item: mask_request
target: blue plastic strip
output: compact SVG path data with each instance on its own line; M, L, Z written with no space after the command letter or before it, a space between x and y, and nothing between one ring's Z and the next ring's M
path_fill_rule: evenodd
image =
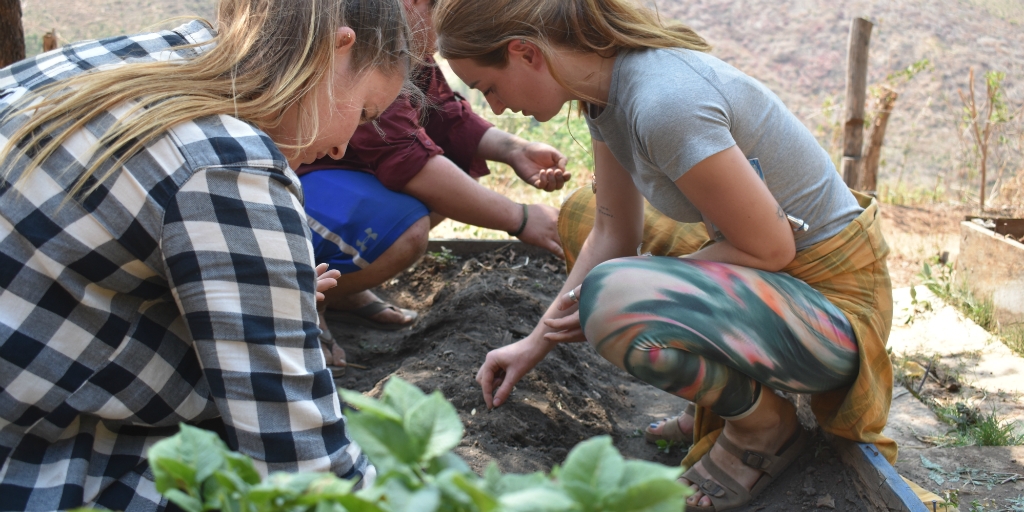
M888 486L900 500L906 509L911 512L928 512L928 510L920 499L910 488L889 462L882 456L872 444L864 443L857 443L858 447L864 456L871 464L882 476L885 480L884 485Z

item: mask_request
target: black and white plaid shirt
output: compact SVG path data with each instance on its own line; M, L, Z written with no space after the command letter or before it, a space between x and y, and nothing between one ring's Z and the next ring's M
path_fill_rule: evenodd
M347 478L374 478L374 470L347 434L334 384L319 348L313 258L299 181L269 137L250 124L228 116L209 116L171 127L89 195L64 202L98 136L131 105L110 111L75 134L28 179L18 184L24 157L0 189L0 510L47 511L89 505L130 512L163 510L166 500L156 492L144 454L153 443L176 432L177 425L221 418L231 447L253 457L261 471L330 471ZM73 44L0 70L0 118L10 113L11 103L46 84L100 67L193 57L205 48L170 49L210 41L210 27L194 21L175 30ZM27 118L21 115L0 126L0 147ZM0 155L7 164L13 155Z

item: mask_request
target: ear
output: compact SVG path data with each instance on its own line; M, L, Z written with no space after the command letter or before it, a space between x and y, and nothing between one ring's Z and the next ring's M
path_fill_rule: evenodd
M335 50L347 53L354 45L356 36L353 29L349 27L341 27L336 31L335 42Z
M517 38L508 43L509 60L521 60L531 68L539 70L546 67L543 55L535 44L527 40Z

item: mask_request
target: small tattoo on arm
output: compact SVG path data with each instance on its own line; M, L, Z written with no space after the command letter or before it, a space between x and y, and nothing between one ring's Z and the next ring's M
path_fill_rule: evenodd
M778 219L782 220L786 220L786 215L784 211L782 210L781 206L777 205L777 212L776 212Z
M598 210L600 214L613 218L614 218L614 215L610 213L610 209L604 206L600 206Z

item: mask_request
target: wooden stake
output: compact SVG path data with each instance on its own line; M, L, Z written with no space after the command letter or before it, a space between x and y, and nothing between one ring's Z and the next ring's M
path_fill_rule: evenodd
M42 43L43 45L43 52L47 52L55 49L59 46L58 41L58 36L57 29L54 27L51 31L44 34Z
M897 92L886 87L882 89L875 105L877 114L872 123L870 133L868 137L868 146L864 156L860 175L860 181L858 189L873 195L877 190L877 175L883 142L888 121L898 96Z
M854 18L851 22L849 41L846 95L846 112L844 128L842 170L843 178L849 188L858 188L860 179L860 162L862 153L865 109L867 70L870 36L874 24L863 18Z

